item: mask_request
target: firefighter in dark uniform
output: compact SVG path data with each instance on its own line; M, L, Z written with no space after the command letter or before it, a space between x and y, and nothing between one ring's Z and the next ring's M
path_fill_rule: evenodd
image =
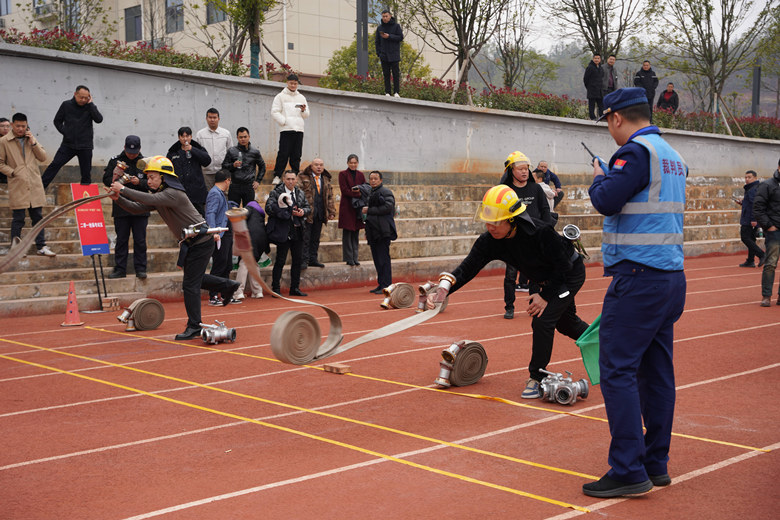
M487 231L478 237L469 254L449 276L454 278L449 294L456 291L476 276L483 267L493 260L500 260L524 273L531 282L529 304L526 311L532 318L532 356L529 365L530 376L522 393L521 398L540 398L542 394L540 382L545 376L539 369L545 369L551 358L555 329L576 341L589 326L578 317L574 297L585 282L585 268L581 257L571 242L560 235L547 223L527 215L525 206L511 186L499 185L488 189L475 218L486 223ZM446 288L428 296L427 307L432 310L437 302L443 302L447 293Z
M611 158L606 173L594 159L594 179L589 190L592 205L604 216L602 250L605 275L613 278L604 300L599 335L601 386L611 434L608 462L611 468L601 480L583 485L585 495L605 498L642 493L654 487L671 484L667 469L675 400L675 386L673 362L673 326L684 310L686 281L683 269L683 217L687 168L683 159L661 136L658 128L650 124L650 109L644 88L623 88L604 97L604 113L610 133L620 148Z
M144 169L147 179L149 193L126 189L124 185L115 181L110 188L113 193L111 198L127 211L137 214L157 210L161 217L177 240L181 238L183 229L195 225L206 225L203 218L190 201L182 185L174 172L172 163L167 157L157 155L149 159ZM188 320L185 331L174 338L178 340L187 340L200 337L201 329L201 289L219 292L223 299L223 305L228 305L240 283L205 273L214 248L215 236L204 234L181 241L178 265L183 271L182 287Z

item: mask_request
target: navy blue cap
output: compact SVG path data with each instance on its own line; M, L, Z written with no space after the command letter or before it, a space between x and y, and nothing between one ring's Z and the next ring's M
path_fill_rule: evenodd
M645 89L636 87L618 89L606 95L603 99L603 115L596 120L597 122L603 119L609 114L633 105L644 104L648 104L648 101Z
M125 152L133 154L140 152L141 145L140 138L134 135L127 135L125 142Z

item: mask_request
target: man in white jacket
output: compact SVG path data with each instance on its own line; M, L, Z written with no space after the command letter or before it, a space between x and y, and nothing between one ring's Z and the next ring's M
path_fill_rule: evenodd
M287 78L287 86L274 99L272 106L271 115L280 127L279 148L275 163L273 185L278 184L289 160L290 169L298 173L300 165L304 132L304 121L310 114L305 97L298 90L298 76L291 73Z

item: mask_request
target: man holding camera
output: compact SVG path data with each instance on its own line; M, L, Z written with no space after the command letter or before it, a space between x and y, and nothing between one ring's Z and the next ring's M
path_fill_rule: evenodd
M610 134L620 147L609 161L608 171L603 171L598 157L594 157L594 177L589 193L593 206L604 216L602 250L605 275L613 278L604 299L599 335L601 388L612 438L608 460L611 469L598 481L583 485L583 494L603 498L643 493L655 486L665 486L671 483L667 468L675 399L673 356L674 324L683 312L686 290L683 248L683 215L686 199L685 188L688 169L684 160L661 136L658 128L650 123L651 112L646 91L641 88L625 88L606 95L604 113Z
M282 183L276 186L270 193L267 201L265 210L269 218L267 226L267 233L270 241L277 245L276 258L272 273L272 290L279 295L282 271L289 250L292 254L290 275L291 279L289 292L290 296L308 296L299 289L300 277L303 258L303 243L304 219L311 213L311 208L302 190L296 186L297 176L295 172L287 170L283 175Z
M119 182L115 181L110 185L111 198L127 211L136 214L157 210L161 217L177 240L182 239L184 230L193 226L205 228L206 224L203 218L190 201L175 173L171 161L167 158L159 155L149 158L143 171L147 178L148 193L128 189ZM183 333L176 335L175 340L187 340L199 337L201 333L201 289L220 292L223 306L229 304L233 294L240 285L236 282L204 273L214 250L215 238L207 234L198 234L180 241L180 250L177 266L183 269L182 287L186 312L188 317L187 325Z

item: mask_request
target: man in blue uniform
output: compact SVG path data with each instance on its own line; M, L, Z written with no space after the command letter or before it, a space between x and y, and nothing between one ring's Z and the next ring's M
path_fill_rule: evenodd
M683 220L687 167L682 157L661 138L659 128L650 124L650 110L644 88L624 88L608 94L604 99L604 113L610 133L620 148L610 159L607 173L599 166L600 160L594 160L594 179L589 192L593 206L604 215L602 250L605 275L613 278L604 300L599 334L601 385L612 439L608 459L611 469L598 481L583 485L583 494L603 498L644 493L654 487L671 484L667 468L675 399L673 359L673 326L682 314L685 300L686 282L683 270Z

